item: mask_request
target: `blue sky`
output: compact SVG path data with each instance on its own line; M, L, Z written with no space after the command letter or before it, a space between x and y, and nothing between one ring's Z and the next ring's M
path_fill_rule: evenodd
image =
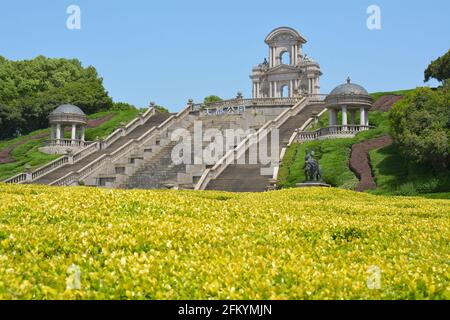
M181 110L189 97L199 102L205 95L214 94L230 99L240 90L247 98L252 94L249 76L252 66L260 62L269 54L263 39L271 30L280 26L289 26L298 30L308 41L303 51L321 64L323 75L321 79L322 93L328 92L335 86L345 81L347 75L372 92L404 89L423 85L423 72L430 61L443 54L449 49L450 29L450 0L419 1L389 0L305 1L301 0L267 1L233 1L167 0L163 1L49 0L32 1L16 0L12 1L0 0L0 55L13 60L30 59L40 54L51 57L79 58L84 66L93 65L104 79L104 83L114 100L127 102L143 107L154 101L174 111ZM67 7L73 3L81 8L81 30L66 29ZM374 4L381 8L381 30L368 30L366 26L367 7Z

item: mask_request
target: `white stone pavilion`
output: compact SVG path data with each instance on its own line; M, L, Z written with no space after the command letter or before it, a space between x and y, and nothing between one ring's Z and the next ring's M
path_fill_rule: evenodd
M51 127L51 134L50 139L47 143L46 146L40 149L43 152L53 154L65 154L68 152L76 152L85 146L85 131L87 123L87 117L83 111L77 106L69 104L65 104L56 108L49 116L49 120ZM66 139L64 134L68 126L70 129L70 138Z

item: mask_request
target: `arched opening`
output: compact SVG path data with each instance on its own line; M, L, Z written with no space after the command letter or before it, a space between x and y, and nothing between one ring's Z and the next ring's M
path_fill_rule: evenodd
M281 88L281 97L284 98L289 97L289 86L287 85L283 85Z
M290 65L291 63L291 57L289 53L287 52L289 51L285 51L280 54L280 63L283 64Z

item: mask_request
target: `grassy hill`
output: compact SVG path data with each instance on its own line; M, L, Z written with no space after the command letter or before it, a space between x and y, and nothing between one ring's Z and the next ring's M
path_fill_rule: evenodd
M261 193L233 193L198 191L176 191L110 190L82 187L74 188L0 184L0 299L449 299L448 256L450 201L419 198L389 197L329 188L293 189ZM80 269L81 277L79 290L67 290L73 282L69 266ZM379 271L379 280L371 281Z
M0 181L24 171L26 165L30 165L33 169L39 167L59 157L58 155L50 155L39 152L38 149L44 145L45 141L49 139L50 133L50 129L42 129L14 139L0 141L0 153L10 154L10 158L12 158L12 162L0 164ZM86 140L94 141L96 137L105 138L122 124L130 121L136 117L139 111L134 109L128 110L101 112L88 116L88 120L108 119L95 127L87 128L86 133ZM70 133L66 131L66 136L69 137Z
M377 128L357 134L355 138L343 139L331 139L319 141L313 141L301 144L293 144L287 151L281 165L278 178L278 185L282 188L294 187L296 183L305 181L303 168L306 149L314 149L322 170L324 180L334 186L347 189L354 189L359 180L349 166L351 150L353 144L389 134L389 125L388 112L372 111L369 115L369 122ZM369 155L373 175L377 184L377 188L368 192L379 194L410 195L437 193L435 197L439 196L445 198L450 198L450 174L448 170L438 174L431 172L430 167L408 164L401 156L396 145L391 145L384 148L372 150ZM412 90L400 90L402 91L375 93L371 95L376 99L387 94L403 95ZM328 116L326 112L319 120L318 124L308 130L314 130L320 127L328 126Z

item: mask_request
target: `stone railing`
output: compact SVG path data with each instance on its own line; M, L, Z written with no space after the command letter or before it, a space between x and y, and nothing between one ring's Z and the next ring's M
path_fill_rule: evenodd
M328 95L326 94L309 94L305 96L309 99L309 103L324 103Z
M28 175L25 173L21 173L19 174L14 176L4 181L6 183L11 183L18 184L26 182L27 180Z
M123 128L117 130L102 142L95 142L90 144L86 147L72 155L65 155L45 165L30 173L22 173L12 177L4 181L6 183L30 183L42 177L67 164L73 164L81 160L85 157L100 149L105 147L105 143L109 145L121 137L125 129L125 134L129 133L142 123L145 123L156 111L154 107L150 107L146 112L133 120ZM57 141L68 141L72 142L72 140L61 139ZM73 146L70 144L66 146Z
M99 142L95 142L90 144L89 145L89 146L73 154L73 163L75 163L89 155L96 151L100 149L100 144Z
M193 107L194 110L197 110L205 108L212 109L233 107L244 106L248 107L253 106L292 106L302 99L302 97L297 97L295 98L264 98L248 99L238 98L227 100L220 101L212 103L206 104L194 104Z
M38 169L33 172L32 173L30 182L39 178L40 178L56 169L61 167L69 163L69 156L66 155L57 159Z
M80 140L62 139L54 139L50 140L47 140L45 143L46 146L55 147L84 147L86 142L84 140Z
M187 107L177 114L170 117L161 124L148 130L148 131L138 138L129 141L119 148L110 154L104 154L76 172L73 171L53 182L49 185L63 186L71 185L88 177L99 170L107 164L111 164L117 161L133 151L144 147L151 139L156 137L169 130L180 121L181 121L187 116L192 109L192 105L188 105Z
M6 183L30 183L50 173L59 168L68 164L72 164L77 162L99 149L99 143L93 143L88 146L77 152L72 155L66 155L62 156L43 166L31 172L23 173L19 174L4 181Z
M289 118L299 113L302 109L308 105L308 101L307 97L302 99L299 99L295 105L281 113L276 119L269 121L264 125L255 133L248 136L243 140L235 148L230 150L211 168L206 169L203 173L195 187L195 190L204 190L210 181L217 178L226 168L230 164L236 159L242 156L252 144L257 143L269 133L273 128L278 128Z
M340 125L336 125L318 129L314 131L299 131L297 134L297 141L302 142L328 138L351 137L355 136L359 132L368 130L374 127L371 126L359 125L348 125L344 126Z
M145 123L149 118L155 114L156 110L154 107L150 107L144 114L141 114L136 118L130 122L125 126L121 128L117 129L101 142L101 149L105 149L107 148L117 140L131 132L139 126Z

